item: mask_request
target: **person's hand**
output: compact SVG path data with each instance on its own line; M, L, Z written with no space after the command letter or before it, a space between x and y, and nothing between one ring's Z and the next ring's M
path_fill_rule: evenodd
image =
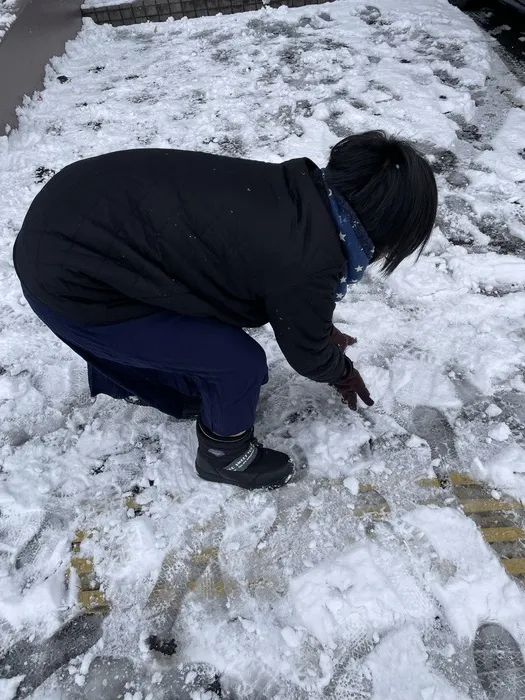
M374 402L371 398L368 390L361 376L350 361L347 359L347 368L346 373L341 380L333 383L334 388L338 391L342 398L342 401L348 405L353 410L357 410L357 396L368 406L373 406Z
M341 352L345 352L346 348L356 343L357 339L350 336L342 332L334 326L330 337L331 342L338 346Z

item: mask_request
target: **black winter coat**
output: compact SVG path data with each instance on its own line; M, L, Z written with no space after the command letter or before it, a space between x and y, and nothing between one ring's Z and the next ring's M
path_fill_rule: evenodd
M295 371L318 382L334 382L344 374L344 355L329 341L337 285L344 268L344 256L317 166L305 158L274 164L175 150L148 149L117 152L73 163L52 178L33 201L14 246L15 267L23 285L44 304L77 323L109 324L143 316L162 308L186 315L215 318L238 327L258 327L270 321L283 353Z

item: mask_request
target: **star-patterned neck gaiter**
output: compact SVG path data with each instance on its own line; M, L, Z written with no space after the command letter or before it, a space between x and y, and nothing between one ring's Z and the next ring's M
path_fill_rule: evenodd
M323 171L324 183L345 256L346 260L346 270L341 279L336 292L336 300L341 301L346 295L348 286L361 280L367 267L373 258L374 247L363 226L353 210L336 188L328 184L325 171Z

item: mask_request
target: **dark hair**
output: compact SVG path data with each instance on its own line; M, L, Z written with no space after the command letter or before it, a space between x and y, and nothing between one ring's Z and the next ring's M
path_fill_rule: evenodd
M388 136L380 130L348 136L333 147L326 171L327 182L338 189L357 214L375 247L374 260L382 260L382 271L388 275L408 256L417 250L421 253L429 238L435 222L437 207L437 188L433 172L429 163L410 143Z

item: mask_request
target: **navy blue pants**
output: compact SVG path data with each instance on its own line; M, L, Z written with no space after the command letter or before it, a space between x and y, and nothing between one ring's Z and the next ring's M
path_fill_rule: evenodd
M88 325L72 322L43 305L24 290L28 303L39 318L66 344L87 362L89 384L92 396L102 393L118 399L134 395L149 405L169 415L180 418L186 397L199 396L202 401L201 417L203 424L218 434L229 435L239 433L253 425L261 387L268 379L266 355L261 346L242 330L213 319L196 318L165 311L156 312L143 318L107 325Z

